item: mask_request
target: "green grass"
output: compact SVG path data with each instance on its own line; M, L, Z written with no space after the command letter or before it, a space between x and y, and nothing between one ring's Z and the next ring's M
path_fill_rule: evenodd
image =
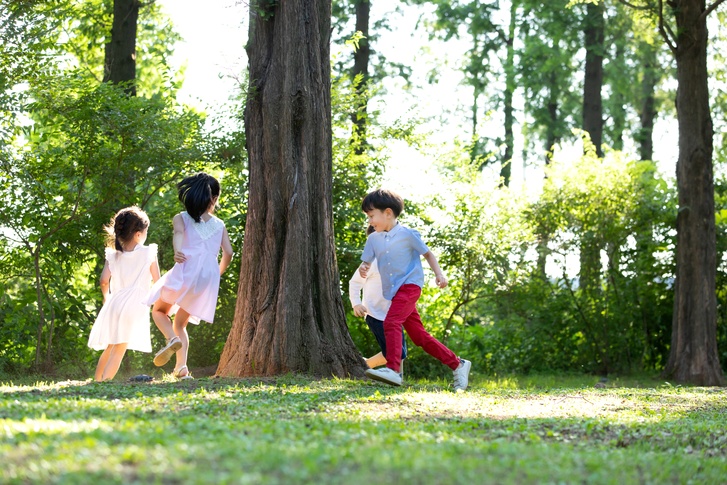
M389 388L369 381L321 380L286 375L277 379L201 379L183 382L162 381L149 384L75 382L0 383L0 483L285 483L406 484L647 483L727 483L727 393L725 389L679 387L648 379L612 380L597 388L598 378L579 376L506 377L475 382L470 391L456 395L448 390L448 382L417 382L402 388Z

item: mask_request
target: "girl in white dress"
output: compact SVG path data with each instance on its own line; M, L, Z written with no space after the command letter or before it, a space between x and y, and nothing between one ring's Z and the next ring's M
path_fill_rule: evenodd
M116 375L123 357L127 349L151 353L149 308L142 303L153 281L157 281L160 275L157 259L157 244L144 246L150 222L148 216L138 207L133 206L120 210L105 229L109 236L109 247L105 248L106 260L100 279L100 285L103 296L103 305L89 335L88 346L96 350L104 350L99 360L95 374L95 380L99 382L111 379Z
M216 178L201 172L183 179L177 186L179 199L187 209L173 217L173 242L175 266L154 285L146 301L147 305L153 305L152 316L157 326L167 339L167 344L155 355L154 364L162 367L176 352L176 363L173 375L180 379L191 378L187 365L189 339L186 327L189 322L197 324L201 320L213 323L221 275L230 263L234 254L224 222L212 214L220 194L220 185ZM221 248L223 255L218 263L218 257ZM173 324L169 316L175 312Z

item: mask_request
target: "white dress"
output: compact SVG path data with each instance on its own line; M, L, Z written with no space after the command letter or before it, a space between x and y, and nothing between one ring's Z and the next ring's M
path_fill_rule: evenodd
M127 349L151 353L150 324L150 308L144 304L144 300L151 286L152 278L150 267L157 257L157 244L151 244L147 246L137 245L133 251L117 251L110 248L106 248L106 260L111 273L110 294L102 308L90 332L88 346L96 350L103 350L112 344L127 343Z
M178 307L190 314L189 322L197 324L202 320L213 323L220 284L220 279L218 258L225 226L224 222L213 215L208 221L195 222L187 212L181 212L184 225L184 236L180 250L186 255L187 259L184 263L177 263L153 285L146 299L146 304L151 306L159 299L174 306L169 313L176 313Z

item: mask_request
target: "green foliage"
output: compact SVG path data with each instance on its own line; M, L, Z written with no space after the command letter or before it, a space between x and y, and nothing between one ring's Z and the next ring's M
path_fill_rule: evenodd
M599 382L595 377L546 375L531 379L513 376L477 381L474 389L459 395L446 391L449 382L421 382L395 389L365 381L328 380L316 381L290 376L264 380L202 379L181 383L165 381L150 384L92 383L86 381L7 383L0 386L0 452L3 457L0 478L2 483L170 483L375 483L385 476L409 483L435 484L626 483L720 483L727 472L725 452L727 421L724 411L725 391L678 387L649 379Z
M5 228L7 241L2 261L15 270L3 274L3 287L22 301L31 301L31 294L35 294L35 311L30 318L16 321L20 334L37 324L38 339L44 333L45 365L84 356L84 338L95 316L98 299L94 289L98 265L102 262L103 248L102 225L121 207L135 204L147 209L154 224L157 220L154 207L147 208L150 199L182 173L198 169L206 156L200 149L204 144L201 134L201 116L180 109L162 98L127 97L116 85L88 83L74 73L45 75L41 73L30 85L29 92L34 102L27 107L32 121L13 145L5 145L0 178L0 193L5 203L0 210L0 225ZM64 343L57 356L53 354L54 340ZM41 364L39 354L34 364Z

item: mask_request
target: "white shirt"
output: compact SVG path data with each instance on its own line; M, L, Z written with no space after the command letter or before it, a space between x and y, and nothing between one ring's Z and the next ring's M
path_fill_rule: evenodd
M376 260L372 260L366 279L362 277L357 268L349 282L349 298L352 306L362 304L366 307L369 316L382 321L384 321L392 301L383 298L381 275L379 273ZM363 289L363 303L361 299L361 292Z

